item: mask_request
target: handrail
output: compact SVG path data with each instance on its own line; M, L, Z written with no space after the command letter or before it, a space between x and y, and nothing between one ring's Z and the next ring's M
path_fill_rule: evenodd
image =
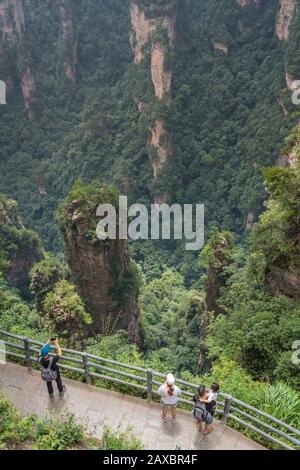
M298 436L300 436L300 431L293 427L278 419L267 413L257 409L256 408L241 401L233 397L232 402L243 407L268 419L271 419L272 421L280 426L284 427L291 432L297 435Z
M90 384L93 378L131 387L147 394L147 401L152 401L153 396L158 396L157 392L152 386L161 386L161 382L153 377L165 378L165 375L159 372L134 366L110 359L101 357L93 354L62 348L63 355L59 367L84 375L86 383ZM221 421L225 424L230 420L262 436L267 440L285 449L300 449L300 430L278 419L267 413L224 393L218 395L224 400L218 402L217 414L221 415ZM1 335L11 340L1 340L5 346L5 350L0 349L0 353L4 353L8 356L24 360L27 364L28 368L32 368L32 364L37 361L37 357L32 356L32 353L38 353L39 349L32 346L44 346L41 342L0 330ZM178 378L176 382L187 389L182 389L182 396L181 403L193 406L192 396L199 386ZM12 339L20 341L21 344L13 343ZM55 347L51 345L51 349L55 351ZM11 351L12 348L19 352ZM120 368L115 370L114 366ZM20 354L21 350L25 354ZM75 367L69 363L76 365Z

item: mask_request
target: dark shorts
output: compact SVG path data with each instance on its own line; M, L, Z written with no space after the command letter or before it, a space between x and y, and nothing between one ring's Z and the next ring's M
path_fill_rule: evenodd
M213 422L213 417L211 416L206 420L206 424L211 425Z

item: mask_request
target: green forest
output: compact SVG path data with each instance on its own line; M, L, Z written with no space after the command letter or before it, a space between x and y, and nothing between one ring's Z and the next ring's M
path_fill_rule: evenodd
M291 82L300 78L300 9L296 0L291 18L281 15L281 1L242 2L235 0L107 0L0 0L0 78L7 86L7 105L0 105L0 329L43 342L57 333L63 346L166 373L172 371L177 377L196 384L218 382L222 392L229 393L299 429L300 423L300 384L299 363L292 360L293 344L300 340L300 107L293 104ZM99 241L96 236L96 208L99 203L118 205L118 195L127 195L130 204L139 203L150 207L156 200L172 204L205 204L205 247L199 251L186 251L184 242L175 240ZM26 444L34 427L45 429L30 445L39 449L51 431L52 423L40 423L29 417L19 423L17 431ZM74 428L79 439L64 446L101 447L100 442L89 442L70 416L62 428ZM140 442L113 435L108 428L105 436L112 441L139 448ZM16 413L10 404L5 431L9 439Z

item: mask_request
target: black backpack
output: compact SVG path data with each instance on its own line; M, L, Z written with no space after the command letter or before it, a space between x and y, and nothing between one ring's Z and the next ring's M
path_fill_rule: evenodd
M209 411L206 408L206 407L205 403L198 401L193 411L194 417L201 422L206 422L210 420L211 419L211 415Z
M49 364L47 368L44 368L43 366L41 373L42 380L43 380L46 382L51 382L57 379L57 371L53 370L52 369L51 367L53 363L53 357L50 357ZM39 362L42 366L41 362L42 358L39 358Z

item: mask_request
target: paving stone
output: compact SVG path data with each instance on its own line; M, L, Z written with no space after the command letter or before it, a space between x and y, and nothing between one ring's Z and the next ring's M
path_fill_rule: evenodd
M18 402L18 397L21 391L20 388L13 387L7 384L2 388L2 389L5 396L14 403Z
M8 363L0 366L0 392L4 393L16 406L21 413L28 414L33 413L39 416L63 415L67 412L72 412L78 422L85 426L87 432L98 438L101 438L105 423L113 430L119 430L123 431L130 427L137 438L142 441L146 449L174 450L177 448L183 450L251 450L263 449L261 446L235 431L215 420L213 433L205 436L197 431L195 427L195 421L189 412L179 410L176 425L172 424L170 414L167 423L163 423L161 419L161 408L159 404L153 403L149 404L146 400L129 396L113 391L63 378L63 382L67 388L64 399L60 399L54 383L55 396L53 400L49 399L46 385L41 379L39 371L30 371L25 367Z
M176 450L176 443L172 440L165 440L164 442L160 441L156 443L155 450Z

